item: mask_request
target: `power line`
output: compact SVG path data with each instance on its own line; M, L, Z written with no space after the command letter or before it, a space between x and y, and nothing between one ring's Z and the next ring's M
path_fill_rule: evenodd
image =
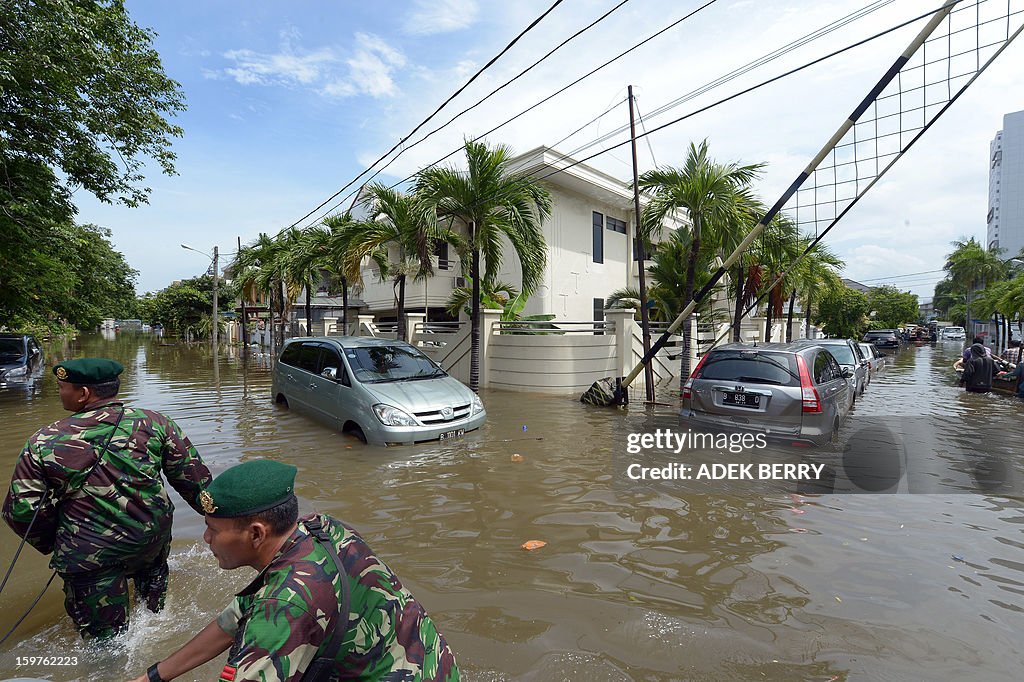
M511 49L522 37L536 26L556 8L564 0L556 0L553 4L542 14L532 22L495 56L482 67L464 84L449 97L407 135L399 140L393 147L347 184L287 228L289 229L296 226L329 203L353 184L361 177L397 149L469 86L486 70Z
M586 26L564 40L540 58L528 66L513 77L494 89L479 100L456 114L441 125L425 134L422 138L402 149L383 166L375 171L363 184L370 182L389 167L407 151L417 146L467 113L482 104L503 89L514 82L547 59L560 49L576 38L595 26L631 0L621 0L619 3ZM346 186L351 186L358 178L371 169L372 165Z
M595 68L563 87L515 115L474 138L479 139L492 133L514 121L593 75L621 58L715 3L718 0L710 0L684 16ZM443 162L461 150L461 146L424 167L433 167ZM392 189L415 177L416 172L391 185ZM352 196L356 192L352 192L343 200L331 208L327 213L334 210ZM320 208L308 213L306 218Z
M936 270L924 271L919 272L896 275L885 277L870 278L856 281L861 282L866 282L886 280L891 280L895 278L908 277L931 274L946 271L943 269Z

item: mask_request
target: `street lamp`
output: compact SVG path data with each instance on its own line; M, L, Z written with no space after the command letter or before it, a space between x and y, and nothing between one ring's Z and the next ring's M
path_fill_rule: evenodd
M216 350L218 343L219 329L218 308L219 258L218 246L213 246L213 256L183 243L179 245L184 249L196 252L206 256L212 259L213 272L212 331L212 344Z

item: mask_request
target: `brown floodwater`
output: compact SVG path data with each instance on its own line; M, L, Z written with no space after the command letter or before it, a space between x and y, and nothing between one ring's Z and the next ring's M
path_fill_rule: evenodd
M843 429L847 442L880 425L910 434L911 444L901 449L902 475L887 494L819 494L764 487L748 482L644 485L626 478L628 435L660 428L680 430L677 387L663 387L658 398L669 406L631 405L627 411L586 407L570 396L484 391L488 424L457 442L385 449L363 445L270 402L267 358L255 357L243 364L234 351L222 351L216 364L208 347L168 345L150 336L123 334L112 340L87 335L68 348L49 348L48 365L64 356L103 355L124 363L123 400L167 413L183 427L215 474L242 460L269 457L296 465L302 509L331 513L355 526L430 612L454 649L466 680L858 680L1019 679L1024 660L1024 516L1020 486L994 491L976 486L954 453L964 449L982 452L994 441L1010 446L1009 473L1022 474L1019 425L1024 423L1024 403L1006 395L965 395L956 388L948 367L959 351L957 344L905 349L874 380ZM0 677L36 677L54 680L121 680L140 674L204 627L251 577L251 570L221 571L202 541L203 520L178 499L167 606L161 614L135 611L129 633L106 645L82 644L64 613L59 578L0 652ZM27 436L64 415L49 371L35 386L0 388L0 465L4 486ZM26 611L49 577L46 558L27 547L0 599L0 637ZM7 569L18 540L4 525L0 530L0 569ZM19 657L77 657L74 666L19 665ZM218 659L182 679L215 680L224 661ZM548 545L532 552L520 548L529 539Z

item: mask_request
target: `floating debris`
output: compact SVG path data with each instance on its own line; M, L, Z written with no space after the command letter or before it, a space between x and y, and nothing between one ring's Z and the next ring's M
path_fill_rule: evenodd
M521 547L526 550L530 551L542 548L548 544L544 541L538 540L531 540L522 544Z
M525 460L524 459L522 455L518 453L515 453L511 455L511 461L515 463L521 462Z

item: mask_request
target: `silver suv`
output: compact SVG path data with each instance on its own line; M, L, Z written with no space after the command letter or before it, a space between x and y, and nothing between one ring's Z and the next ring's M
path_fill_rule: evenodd
M405 342L361 337L312 337L289 340L284 346L273 373L272 392L275 401L301 411L346 433L373 444L408 443L443 440L458 437L483 425L486 415L482 402L468 387L449 375L419 350Z
M840 426L845 419L852 403L852 388L846 379L853 373L842 369L834 356L822 346L811 346L795 349L789 344L774 343L757 345L734 343L715 348L704 355L683 388L681 417L691 425L706 429L716 428L763 433L766 437L799 445L823 445L835 442Z
M857 343L849 339L840 339L804 339L792 342L790 346L795 349L813 346L823 346L829 350L843 369L849 369L851 373L850 381L854 388L854 401L857 396L862 396L869 380L868 376L869 370L868 363Z

